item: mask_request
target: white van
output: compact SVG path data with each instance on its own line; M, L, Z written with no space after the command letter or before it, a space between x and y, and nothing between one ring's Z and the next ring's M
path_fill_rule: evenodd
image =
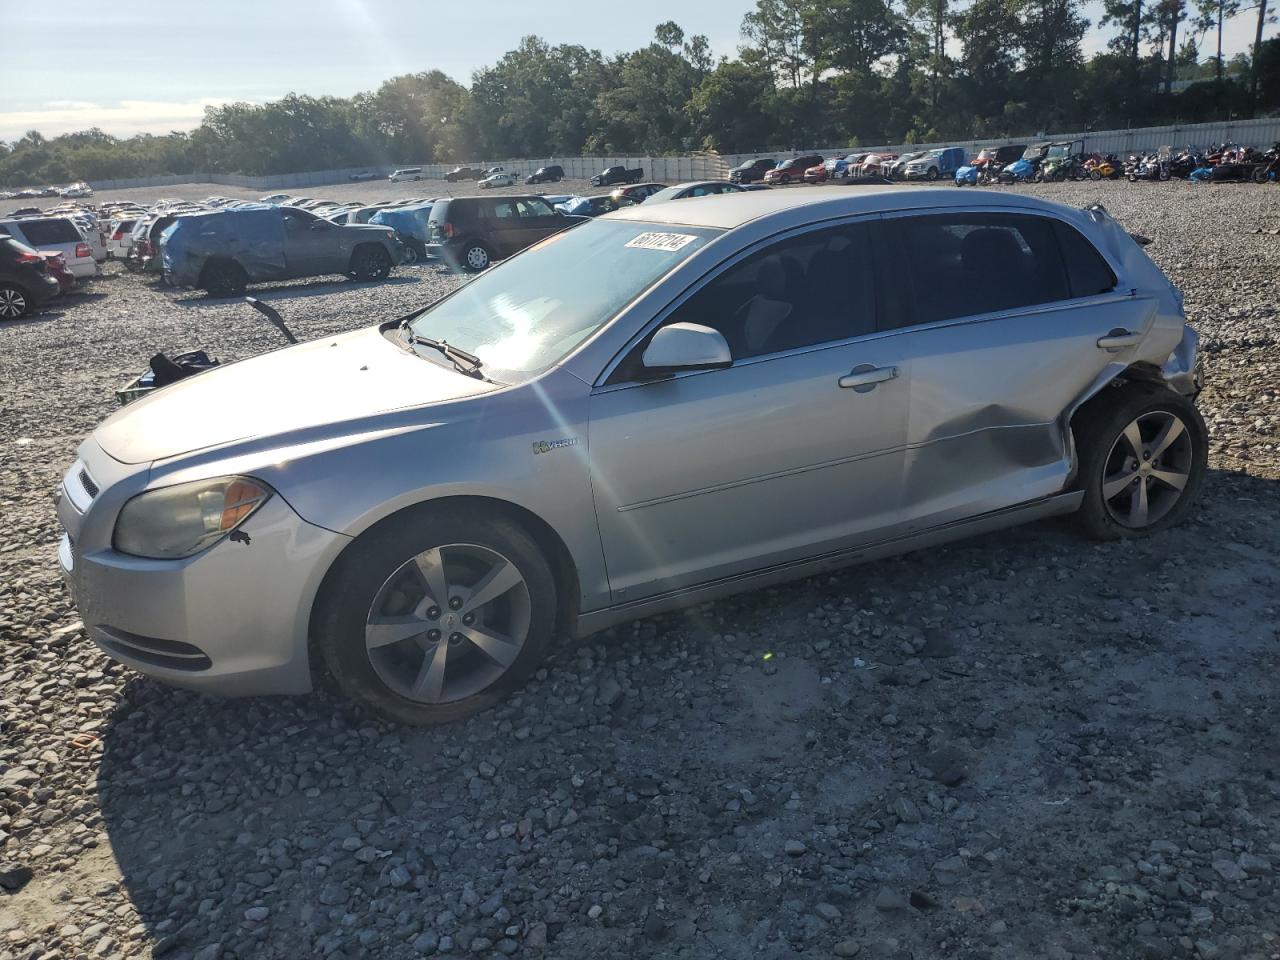
M388 178L391 182L409 181L410 180L417 181L422 179L422 171L420 167L396 169Z

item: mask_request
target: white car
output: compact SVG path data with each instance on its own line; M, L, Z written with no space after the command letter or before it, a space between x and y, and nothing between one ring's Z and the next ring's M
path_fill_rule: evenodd
M419 167L397 169L387 177L390 182L414 181L418 181L423 179L422 169Z
M62 254L70 271L79 279L94 277L100 270L92 248L82 231L71 218L63 216L0 220L0 234L8 234L21 243L43 252L48 251Z
M484 189L498 187L505 187L515 185L517 181L517 174L510 171L503 171L489 175L478 183L479 188Z
M280 193L263 196L259 202L271 204L284 204L293 199L292 195Z
M69 185L63 188L59 191L60 196L67 198L85 198L93 196L93 189L86 183L82 182L78 182Z
M109 223L109 231L107 236L108 252L110 257L123 260L127 257L132 240L131 236L133 229L139 218L135 216L126 216L118 218L113 218Z

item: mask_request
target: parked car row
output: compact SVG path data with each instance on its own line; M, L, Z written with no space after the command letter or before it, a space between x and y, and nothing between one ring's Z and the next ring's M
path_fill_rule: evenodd
M108 241L97 213L72 201L65 201L48 210L32 207L20 208L0 218L0 320L11 320L25 315L54 297L71 291L100 272L101 265L109 256Z
M27 188L15 191L0 191L0 200L19 199L34 199L52 197L60 197L68 199L81 199L94 196L92 188L86 182L75 182L62 187L43 187Z

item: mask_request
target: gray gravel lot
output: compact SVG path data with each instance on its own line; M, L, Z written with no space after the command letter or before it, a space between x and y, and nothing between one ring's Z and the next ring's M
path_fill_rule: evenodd
M1102 183L1027 188L1078 206L1100 198L1128 228L1155 238L1149 252L1185 291L1189 315L1204 337L1211 470L1200 505L1184 526L1141 543L1088 543L1066 521L1040 524L640 622L563 647L526 691L499 709L452 727L427 731L386 727L327 695L226 702L164 687L111 663L86 640L56 572L53 492L80 439L113 408L112 392L154 352L198 344L226 361L278 346L279 335L242 304L162 289L114 269L87 292L0 333L0 960L45 958L562 957L1267 958L1280 956L1280 752L1276 738L1280 669L1280 190L1264 187ZM313 280L264 289L303 339L394 317L444 292L459 280L429 265L402 269L381 286ZM366 184L324 192L376 197Z

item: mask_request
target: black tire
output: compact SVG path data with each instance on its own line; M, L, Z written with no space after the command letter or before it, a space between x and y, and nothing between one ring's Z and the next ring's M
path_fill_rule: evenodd
M469 272L481 272L492 264L492 254L487 245L479 241L474 241L466 245L462 253L460 263L463 268Z
M940 175L939 170L935 167L930 167L926 176L927 180L931 182L936 181Z
M474 509L443 509L429 505L403 513L374 527L348 548L328 577L312 623L318 651L340 691L388 720L413 725L433 725L457 721L493 706L522 686L541 663L553 644L558 619L558 595L550 564L535 541L523 527L501 515ZM515 567L527 588L528 629L517 656L496 679L470 696L448 702L425 703L406 696L389 685L372 662L365 631L376 599L383 594L385 584L406 562L431 549L455 544L475 545L498 554ZM477 653L466 647L462 652L476 659ZM494 665L482 659L480 665L492 669ZM417 655L410 645L407 656Z
M213 298L225 298L243 295L247 286L248 278L243 268L235 260L217 259L208 262L204 267L200 286Z
M8 283L0 284L0 321L13 320L26 316L33 307L28 292L16 284Z
M390 273L393 265L391 256L383 246L372 244L365 244L358 247L353 251L348 272L350 277L358 281L372 281L385 279Z
M419 261L419 255L417 249L411 244L405 244L404 251L404 255L402 263L406 265L413 265Z
M1130 539L1145 536L1180 522L1191 508L1202 486L1207 464L1207 430L1195 403L1161 384L1132 383L1106 389L1083 409L1073 425L1079 460L1078 484L1084 488L1084 500L1077 515L1082 528L1092 538L1105 540ZM1161 438L1159 427L1169 417L1176 418L1183 428L1164 450L1156 450L1157 456L1143 464L1133 452L1128 431L1136 424L1141 445L1154 450ZM1184 485L1179 491L1159 478L1180 475L1185 472ZM1142 516L1150 521L1133 525L1135 499L1140 500ZM1108 480L1114 493L1107 499Z

